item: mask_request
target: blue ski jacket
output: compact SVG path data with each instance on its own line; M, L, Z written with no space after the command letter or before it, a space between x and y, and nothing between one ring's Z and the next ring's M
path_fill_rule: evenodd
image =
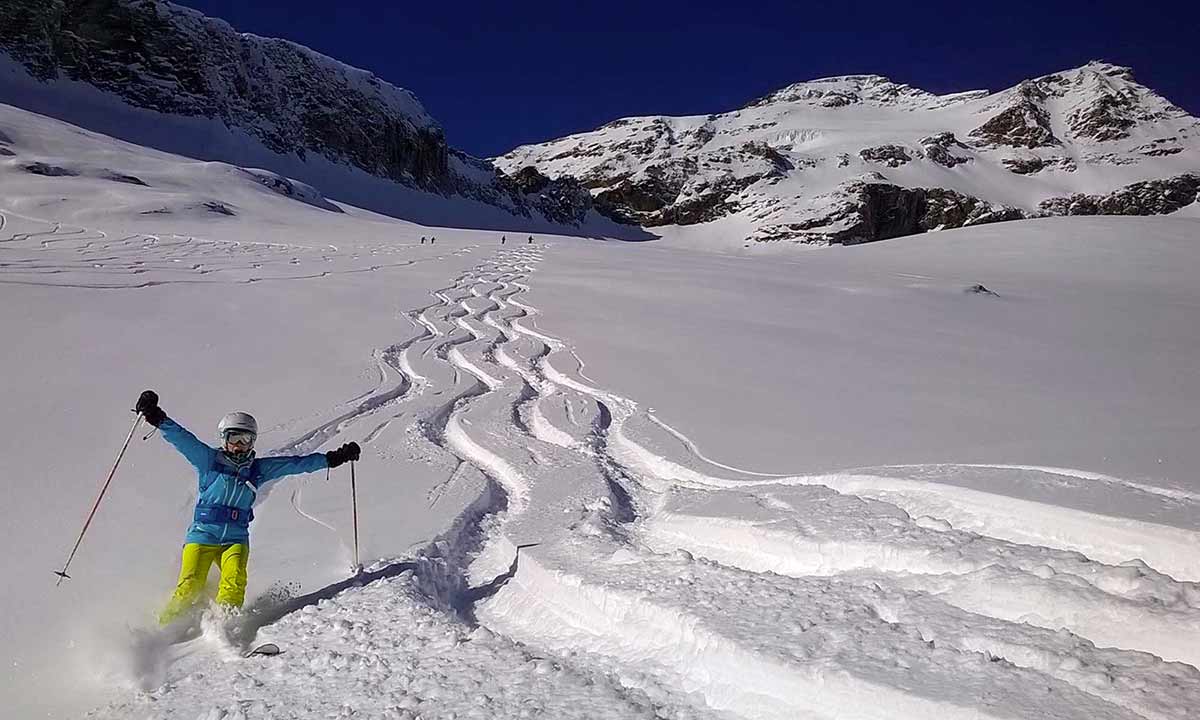
M238 465L227 453L208 446L170 418L165 418L159 425L163 438L177 449L198 472L199 493L192 523L184 542L214 545L249 544L249 524L253 517L252 507L259 489L268 482L289 475L311 472L327 468L328 462L324 453L316 453L307 455L249 459Z

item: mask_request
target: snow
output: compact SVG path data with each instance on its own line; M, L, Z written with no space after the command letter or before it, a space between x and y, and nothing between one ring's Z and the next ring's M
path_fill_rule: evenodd
M1196 219L1075 218L1008 223L847 248L816 248L768 259L725 240L718 225L669 232L657 243L607 242L544 234L500 246L498 232L417 225L330 201L319 184L281 195L274 176L144 149L3 106L0 127L11 155L0 163L0 326L11 340L0 362L6 388L0 445L9 480L0 514L13 546L0 562L1 706L7 716L122 718L928 718L1056 718L1185 720L1200 700L1200 493L1195 412L1200 396ZM192 470L154 433L138 432L63 586L53 581L132 421L130 404L143 388L156 388L168 413L206 439L222 413L241 408L259 417L263 454L317 452L354 439L365 447L356 469L363 575L351 578L353 537L347 469L282 480L259 500L250 569L250 612L229 619L210 612L195 630L173 638L151 620L169 594L194 496ZM241 649L270 640L285 650L276 658L240 658ZM31 160L80 171L74 176L29 175ZM146 187L104 179L101 168L139 177ZM981 283L996 295L964 292Z
M754 182L727 197L732 212L697 231L727 251L746 245L765 245L759 252L797 252L795 242L761 242L764 230L823 219L844 197L845 186L857 180L892 183L904 187L944 188L1036 214L1040 201L1079 193L1106 194L1132 183L1194 172L1200 162L1200 122L1130 77L1127 69L1097 62L1027 82L1048 95L1041 99L1058 143L1038 148L1012 147L985 141L971 134L994 116L1021 101L1024 84L994 93L976 91L939 96L874 75L843 76L796 83L737 110L685 117L651 116L622 118L590 131L512 150L494 161L507 173L531 165L550 177L571 176L585 181L595 194L620 185L626 180L681 187L676 203L703 197L734 179ZM1115 96L1128 105L1120 116L1134 123L1126 137L1103 141L1077 133L1071 127L1076 114ZM925 139L952 132L957 143L946 150L967 161L948 168L930 157ZM901 146L912 160L895 167L863 158L861 151L886 145ZM1046 170L1024 175L1013 173L1003 160L1053 160ZM649 229L666 237L695 233L687 227L664 226ZM1151 147L1168 147L1179 152L1165 156L1148 156ZM761 149L768 146L779 160L769 161ZM816 223L823 233L839 229L827 223Z
M428 225L507 231L567 230L548 222L516 217L507 210L484 202L417 191L313 152L304 155L276 153L246 131L213 118L172 115L133 106L86 83L61 78L40 83L8 55L0 51L0 100L39 115L23 118L14 130L29 159L33 157L74 165L82 158L91 158L97 165L135 175L161 192L157 195L135 194L142 205L129 208L131 214L164 208L150 202L176 187L236 206L239 183L229 184L226 175L250 172L286 177L294 186L313 188L334 203L347 203L360 213L365 210ZM594 216L576 231L588 237L637 232ZM485 185L495 181L494 175L451 155L451 167L467 181ZM371 91L386 94L388 107L412 97L406 91L389 85ZM403 116L422 127L428 117L423 110ZM57 194L53 201L69 204L73 199ZM71 217L65 208L54 215L59 220ZM109 189L119 202L126 194ZM363 73L341 65L339 72ZM181 166L179 155L195 160ZM196 177L200 172L211 172L207 179ZM22 194L13 199L33 201ZM314 205L329 210L322 200ZM187 210L168 205L165 210ZM158 176L146 177L136 170Z

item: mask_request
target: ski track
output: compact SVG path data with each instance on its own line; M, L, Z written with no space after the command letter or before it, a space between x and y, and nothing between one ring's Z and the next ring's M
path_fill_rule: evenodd
M445 254L406 258L416 249L410 244L382 246L358 253L354 248L343 252L332 246L312 247L279 243L256 243L167 234L139 234L112 240L103 232L20 215L7 210L0 210L0 232L8 233L7 237L0 236L0 251L26 251L21 258L0 253L0 283L8 284L99 289L135 289L177 284L246 283L281 281L300 281L404 267L439 260L445 255L468 255L479 246L466 246ZM154 270L161 279L139 283L137 276ZM70 277L61 281L54 276Z
M1017 717L1184 720L1200 700L1200 563L1195 552L1200 533L1135 517L1116 517L920 479L932 465L814 476L771 475L722 464L632 400L597 386L571 345L535 327L536 308L521 299L547 246L529 245L497 252L431 295L432 303L404 314L411 332L375 354L381 377L374 389L341 405L278 451L306 451L345 436L362 439L365 453L395 443L448 469L425 496L431 509L467 478L484 489L443 534L407 556L374 560L366 587L341 586L260 630L287 645L287 660L250 660L248 669L214 677L212 654L190 652L175 660L156 689L97 712L97 717L433 717L998 718ZM1134 490L1138 485L1067 469L939 465L942 473L968 467L1000 477L1033 469ZM1144 494L1180 504L1197 500L1185 494L1141 488Z

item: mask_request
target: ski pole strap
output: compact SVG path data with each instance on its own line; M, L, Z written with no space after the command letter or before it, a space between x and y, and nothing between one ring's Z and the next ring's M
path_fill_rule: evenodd
M195 508L194 519L195 523L214 524L231 524L246 528L254 517L252 509L246 509L223 505L199 505Z

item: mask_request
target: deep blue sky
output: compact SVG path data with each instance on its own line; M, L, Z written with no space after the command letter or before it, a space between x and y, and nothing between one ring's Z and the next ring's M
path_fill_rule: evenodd
M174 0L228 21L238 30L296 41L413 91L445 129L450 144L482 157L500 154L518 145L591 129L620 116L656 114L684 115L724 111L792 82L832 75L875 73L937 93L983 88L998 90L1028 78L1102 59L1134 67L1136 78L1195 115L1200 113L1200 2L1179 0L1072 2L1012 0L841 2L632 2L625 0L503 2L319 0Z

